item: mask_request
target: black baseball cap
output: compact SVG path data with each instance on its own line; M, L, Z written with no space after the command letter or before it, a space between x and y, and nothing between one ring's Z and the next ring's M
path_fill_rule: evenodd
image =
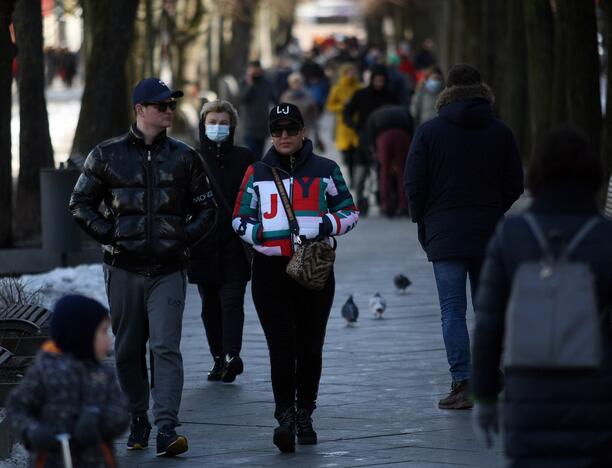
M133 105L150 102L159 102L164 101L170 98L179 98L183 96L183 92L179 90L173 91L161 80L156 77L150 77L142 80L136 85L133 91L132 99Z
M304 121L301 113L299 109L296 105L289 103L281 103L271 108L269 116L269 126L270 128L274 127L277 122L281 120L288 120L298 124L302 127L304 126Z

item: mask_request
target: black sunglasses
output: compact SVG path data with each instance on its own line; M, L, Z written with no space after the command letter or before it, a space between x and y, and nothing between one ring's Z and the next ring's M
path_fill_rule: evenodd
M173 111L175 110L177 106L177 102L175 101L165 101L163 102L152 102L142 103L143 106L153 106L160 112L164 112L169 108Z
M270 128L270 133L272 137L281 137L285 130L288 136L297 136L302 128L298 125L288 125L286 126L278 126Z

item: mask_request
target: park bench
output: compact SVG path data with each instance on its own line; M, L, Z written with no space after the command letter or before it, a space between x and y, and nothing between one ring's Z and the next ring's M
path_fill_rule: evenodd
M22 356L31 356L35 355L41 345L48 337L48 327L49 311L41 306L33 305L16 304L0 311L0 346L5 348L14 354L18 354Z
M10 351L4 347L0 347L0 406L3 406L6 398L12 389L16 387L20 382L24 374L33 361L34 357L16 356Z

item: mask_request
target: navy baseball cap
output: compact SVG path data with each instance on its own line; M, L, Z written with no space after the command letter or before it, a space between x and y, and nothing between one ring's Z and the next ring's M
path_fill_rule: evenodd
M302 128L304 125L304 121L301 113L299 109L296 105L289 103L285 102L273 107L270 111L269 118L269 126L270 128L274 127L277 122L281 120L286 119L293 122L299 124Z
M150 77L142 80L136 85L133 91L132 99L133 105L150 102L159 102L164 101L170 98L179 98L183 96L183 92L179 90L173 92L161 79L154 77Z

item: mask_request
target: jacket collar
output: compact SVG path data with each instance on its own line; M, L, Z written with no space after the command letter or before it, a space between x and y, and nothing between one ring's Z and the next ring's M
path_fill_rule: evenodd
M131 140L138 145L143 148L147 147L144 137L143 133L137 128L136 123L133 123L130 128L128 135ZM158 148L162 146L166 142L167 138L166 130L163 130L156 136L150 146L153 148Z
M492 105L494 102L494 95L489 86L484 83L473 84L475 85L463 86L451 86L444 89L439 95L435 105L437 112L444 106L452 102L475 99L484 99Z
M273 145L262 159L262 162L271 167L274 167L282 170L286 172L290 172L285 161L288 161L288 156L282 155L276 151ZM311 139L305 139L301 150L293 155L296 159L294 170L305 163L313 153L313 145Z

